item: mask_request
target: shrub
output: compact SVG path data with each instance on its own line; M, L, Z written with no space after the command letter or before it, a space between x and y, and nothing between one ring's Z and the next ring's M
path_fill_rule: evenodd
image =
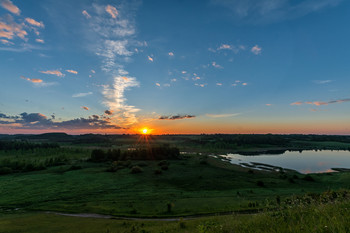
M158 165L159 166L168 165L168 162L165 160L163 160L159 162Z
M162 170L157 169L157 170L154 171L155 176L156 175L158 175L162 174Z
M139 161L138 166L143 167L145 167L149 165L145 162L140 162Z
M207 160L205 159L201 159L200 162L200 164L204 165L208 164Z
M8 167L0 167L0 175L3 175L12 173L12 169Z
M166 170L168 170L168 165L164 165L160 167L162 168L161 169L165 171Z
M107 157L106 158L106 154L103 150L99 149L94 149L93 151L92 149L91 156L91 161L96 162L102 162L106 161Z
M134 174L143 172L143 169L141 167L137 166L133 166L131 169L131 173Z
M73 165L67 170L70 171L74 170L78 170L82 169L82 166L78 165Z
M313 181L311 182L315 181L313 177L311 175L307 175L303 177L303 180L308 181Z
M258 182L257 180L257 185L260 187L264 187L265 185L263 181L259 180Z

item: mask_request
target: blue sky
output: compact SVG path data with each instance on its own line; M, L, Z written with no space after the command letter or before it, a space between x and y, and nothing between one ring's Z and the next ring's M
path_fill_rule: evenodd
M350 30L348 26L350 3L344 0L307 0L301 1L279 0L260 0L154 1L106 1L0 0L0 133L31 133L61 131L72 133L133 133L144 127L148 127L156 133L312 133L349 134L350 95L349 90Z

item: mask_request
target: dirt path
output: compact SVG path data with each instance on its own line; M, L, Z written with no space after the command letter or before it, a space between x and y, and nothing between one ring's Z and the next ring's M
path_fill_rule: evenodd
M229 215L236 214L256 214L260 212L261 211L257 209L255 210L249 210L233 212L224 212L207 214L203 214L187 216L179 217L159 218L153 217L155 218L147 217L149 218L141 217L126 217L120 216L106 215L91 213L75 213L77 214L72 213L52 212L48 211L44 213L50 214L54 214L57 215L74 217L91 218L109 219L120 220L124 220L145 221L173 221L188 220L202 218L202 217L219 216Z

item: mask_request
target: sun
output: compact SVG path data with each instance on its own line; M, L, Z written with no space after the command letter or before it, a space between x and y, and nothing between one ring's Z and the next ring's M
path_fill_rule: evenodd
M141 133L145 135L150 133L150 130L146 128L142 128L144 129L141 129Z

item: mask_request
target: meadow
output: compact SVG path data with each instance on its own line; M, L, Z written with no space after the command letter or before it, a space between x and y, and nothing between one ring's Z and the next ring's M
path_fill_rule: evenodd
M175 156L140 159L138 152L148 154L155 150L159 156L160 152L173 151L180 143L184 149L193 144L193 150L197 147L198 136L180 136L177 140L166 138L146 145L151 149L142 151L137 149L143 143L128 136L113 145L102 141L90 145L88 141L70 142L55 142L36 138L23 142L8 140L7 143L17 144L17 148L1 148L0 153L0 232L260 232L279 232L285 228L289 232L347 232L350 182L350 172L342 172L315 174L303 174L290 170L282 170L278 172L262 171L241 167L207 155L208 148L204 142L203 152L189 152ZM113 216L113 218L124 217L141 218L139 221L111 219L97 219L62 216L46 212L75 213L92 213ZM303 141L297 145L306 145L308 149L312 144L324 147L344 146L347 142L331 143ZM153 219L162 218L176 218L174 222L150 221L142 218ZM249 151L258 146L246 143L238 146ZM259 149L276 148L276 143L269 147L260 145ZM102 160L95 156L102 152ZM39 145L31 148L22 145ZM120 154L114 158L112 151ZM188 140L187 144L180 140Z

